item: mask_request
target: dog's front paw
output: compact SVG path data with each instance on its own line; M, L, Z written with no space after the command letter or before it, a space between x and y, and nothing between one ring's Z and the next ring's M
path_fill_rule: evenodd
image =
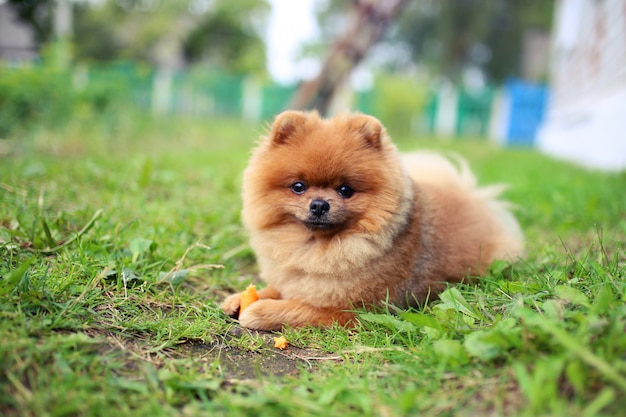
M224 313L231 317L237 317L240 308L241 298L241 293L238 293L231 295L225 299L221 306Z
M281 303L275 300L259 300L248 307L239 315L239 322L241 326L249 329L270 331L275 330L280 330L283 324L282 319L283 315L280 310Z

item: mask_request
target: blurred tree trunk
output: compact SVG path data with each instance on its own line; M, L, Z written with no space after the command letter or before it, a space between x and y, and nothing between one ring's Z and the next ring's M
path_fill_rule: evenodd
M326 114L337 90L348 77L353 69L362 61L371 47L381 38L384 31L408 2L408 0L354 0L354 15L345 32L334 44L317 77L309 81L304 81L294 95L290 104L291 109L316 109L322 114Z

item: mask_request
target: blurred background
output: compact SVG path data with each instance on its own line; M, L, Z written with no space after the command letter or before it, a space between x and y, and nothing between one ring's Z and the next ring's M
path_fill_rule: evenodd
M286 108L316 109L327 115L346 110L357 110L377 116L393 134L447 138L483 138L510 146L536 147L545 152L595 168L617 171L626 168L626 0L359 0L0 0L0 138L9 138L29 125L58 125L79 117L113 118L128 109L158 117L225 118L264 122Z

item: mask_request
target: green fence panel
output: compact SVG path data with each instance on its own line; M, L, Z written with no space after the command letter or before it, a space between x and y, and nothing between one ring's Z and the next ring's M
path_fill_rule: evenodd
M241 117L242 114L243 102L243 78L239 77L223 74L214 80L214 84L206 91L213 96L214 104L214 115Z
M355 100L354 109L360 112L367 114L372 114L374 110L372 104L372 102L374 95L372 90L368 91L359 91L355 93Z
M293 85L289 85L289 86L274 84L263 85L261 89L261 118L264 120L271 120L278 114L286 109L297 89L297 86Z
M90 94L94 94L96 102L101 99L100 106L106 107L110 104L106 101L112 99L129 101L134 105L141 109L149 109L152 101L152 94L154 70L147 68L142 68L133 64L126 63L103 66L90 67L88 71L88 90Z
M439 103L438 94L434 91L429 93L424 109L423 113L423 117L425 121L425 126L426 130L429 134L433 134L435 132L436 124L436 120L438 109Z
M486 136L488 132L491 110L494 93L494 89L489 87L479 90L471 90L461 89L459 93L457 108L456 131L456 136Z
M173 111L177 113L231 117L238 117L242 116L243 100L243 87L244 81L243 77L219 72L194 73L180 72L174 76L172 85Z

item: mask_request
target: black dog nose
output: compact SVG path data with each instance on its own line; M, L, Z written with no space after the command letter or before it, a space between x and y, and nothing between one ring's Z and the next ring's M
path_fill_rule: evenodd
M314 216L319 217L329 212L331 207L330 206L330 205L326 200L316 199L311 202L310 207L310 211Z

